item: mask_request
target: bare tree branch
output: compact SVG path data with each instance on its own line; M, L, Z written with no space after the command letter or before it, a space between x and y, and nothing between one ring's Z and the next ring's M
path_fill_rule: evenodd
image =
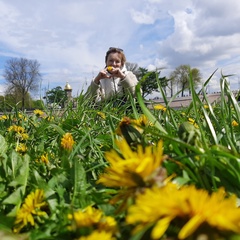
M27 94L29 94L30 91L34 91L38 90L39 82L41 78L41 73L40 75L39 69L40 65L37 60L31 60L23 58L17 59L19 58L12 58L6 62L4 73L4 77L6 81L7 85L8 92L13 93L19 92L21 97L22 104L22 108L26 107L25 106L25 98Z

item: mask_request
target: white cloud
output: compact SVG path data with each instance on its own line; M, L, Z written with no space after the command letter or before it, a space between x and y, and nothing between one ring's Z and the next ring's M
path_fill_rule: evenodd
M2 97L5 93L6 88L5 87L3 84L0 84L0 95L2 95Z
M174 32L162 41L159 41L159 51L172 68L174 68L181 64L189 64L194 67L198 67L203 73L205 80L216 68L220 68L217 74L219 78L222 68L226 71L230 69L227 65L229 59L233 59L239 56L240 51L239 44L240 36L237 30L236 33L236 25L240 25L240 18L235 12L231 18L231 8L239 9L240 5L240 2L235 1L231 1L231 3L219 0L221 1L193 1L194 5L190 6L191 11L183 11L183 8L174 8L169 11L174 20ZM231 63L232 69L239 75L239 62L234 61ZM234 18L233 25L231 23Z

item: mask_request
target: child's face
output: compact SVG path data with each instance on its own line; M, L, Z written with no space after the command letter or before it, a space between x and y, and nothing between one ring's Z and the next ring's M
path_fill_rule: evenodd
M120 56L120 54L118 53L110 53L108 56L106 64L106 66L111 66L115 68L121 68L122 66L122 62Z

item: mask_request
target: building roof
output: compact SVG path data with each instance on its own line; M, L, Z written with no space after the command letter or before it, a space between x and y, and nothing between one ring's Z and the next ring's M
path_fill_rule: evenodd
M69 83L67 82L65 86L64 90L72 90L72 89Z

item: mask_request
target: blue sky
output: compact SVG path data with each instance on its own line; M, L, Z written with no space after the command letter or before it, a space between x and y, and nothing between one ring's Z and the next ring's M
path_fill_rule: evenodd
M219 91L219 80L221 73L225 75L234 74L229 80L231 89L238 89L240 79L240 0L234 0L174 0L139 0L135 1L123 0L50 0L10 0L0 0L0 96L4 91L4 80L2 76L7 59L15 57L20 58L36 59L41 65L40 70L43 76L41 88L35 97L43 95L45 90L60 86L64 87L67 81L72 86L74 97L80 92L85 91L91 80L104 65L105 50L113 46L123 48L126 54L127 61L148 69L163 68L161 76L169 76L170 72L182 64L189 64L193 67L197 67L201 71L204 81L218 68L210 84L210 91Z

